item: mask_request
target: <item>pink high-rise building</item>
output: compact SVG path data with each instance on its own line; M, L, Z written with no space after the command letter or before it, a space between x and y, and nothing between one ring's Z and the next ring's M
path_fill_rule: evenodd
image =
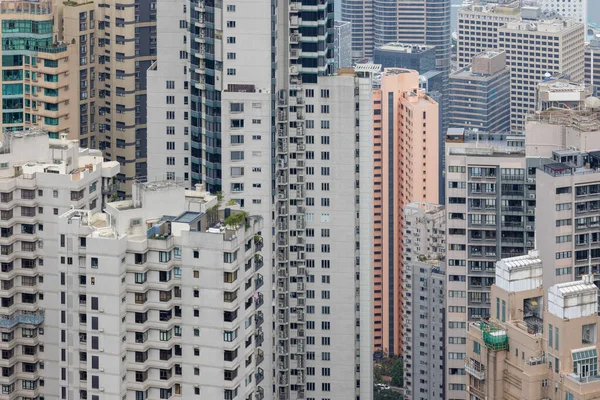
M374 90L374 273L374 351L381 351L390 354L399 354L402 347L403 300L402 285L402 249L403 207L414 201L438 203L439 169L438 144L439 138L438 121L439 115L438 104L418 88L419 75L417 71L389 67L383 71L380 88Z

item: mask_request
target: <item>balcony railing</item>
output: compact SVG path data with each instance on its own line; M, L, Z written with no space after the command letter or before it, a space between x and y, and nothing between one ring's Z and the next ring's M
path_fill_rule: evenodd
M482 380L485 378L484 367L482 364L471 359L471 360L465 362L465 371L477 379Z
M20 323L38 325L44 322L44 313L43 309L35 312L25 311L17 311L11 315L1 316L0 319L0 327L5 328L11 328Z

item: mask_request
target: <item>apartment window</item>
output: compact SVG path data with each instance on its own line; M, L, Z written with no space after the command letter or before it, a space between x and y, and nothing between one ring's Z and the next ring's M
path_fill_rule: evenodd
M166 143L166 149L169 150L175 150L175 142L169 141L167 142Z
M233 161L238 160L244 160L244 152L242 151L231 151L230 153L232 162Z
M175 127L173 126L167 126L166 129L166 134L169 135L174 135L175 133Z
M226 24L227 27L230 28L235 28L236 26L236 21L227 21Z
M330 92L328 89L321 89L321 97L324 98L329 98Z
M230 123L230 127L233 128L243 128L244 126L244 120L242 119L231 119Z
M548 345L549 347L553 347L553 325L551 324L549 324L548 335Z
M175 165L175 157L167 157L167 165Z
M231 135L230 140L231 140L231 144L243 144L244 142L244 135Z
M231 76L235 76L236 74L236 69L234 68L228 68L227 71L227 75Z
M166 96L166 104L172 105L170 104L175 104L175 96Z
M169 80L167 80L166 83L166 88L169 89L175 89L175 81Z
M227 59L231 60L235 60L236 58L236 53L232 52L228 52L227 55Z
M235 12L236 10L236 6L234 5L227 5L226 9L228 13L229 12Z
M324 299L330 299L330 291L326 290L322 290L324 291L321 291L321 298Z
M314 89L306 89L305 92L305 96L310 98L314 97Z
M329 113L330 109L329 105L321 105L321 113L325 113L325 114Z
M227 39L227 43L230 44L235 44L236 42L236 37L228 36Z
M322 120L321 123L321 129L330 129L330 121L326 120Z
M314 105L310 105L310 104L305 106L306 113L314 113Z
M166 114L166 119L169 120L174 120L175 118L175 112L173 111L167 111Z

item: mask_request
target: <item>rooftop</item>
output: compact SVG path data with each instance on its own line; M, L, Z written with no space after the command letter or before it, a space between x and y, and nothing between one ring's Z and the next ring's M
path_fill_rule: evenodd
M580 110L557 108L551 108L542 112L536 112L532 113L527 116L527 121L548 123L548 124L565 126L576 130L580 132L591 132L600 131L600 114L594 109L585 107L585 108Z
M479 129L449 128L446 137L446 142L454 145L448 146L448 151L450 155L495 156L493 155L510 155L523 156L525 153L525 135L511 135L504 133L493 133L477 130ZM463 147L454 144L460 143L467 145Z
M556 33L560 33L568 29L580 26L583 31L583 24L580 23L574 20L568 19L564 20L559 18L553 18L551 19L539 19L534 21L521 19L508 22L502 29L514 31L520 31Z
M434 50L436 46L430 45L421 45L406 43L402 43L392 42L378 47L374 50L388 51L392 51L405 53L416 54L422 53L430 50Z

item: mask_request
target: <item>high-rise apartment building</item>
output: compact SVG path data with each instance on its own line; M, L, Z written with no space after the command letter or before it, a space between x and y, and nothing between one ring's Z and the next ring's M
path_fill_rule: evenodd
M61 304L66 304L65 291L80 284L86 277L77 277L80 262L70 255L61 259L57 256L60 244L58 216L74 207L92 212L99 212L111 194L112 182L119 169L117 162L103 162L102 154L97 150L80 149L75 141L68 141L63 133L60 139L50 139L46 130L4 132L0 157L0 175L2 179L0 190L0 255L2 282L0 325L3 347L4 372L1 382L4 396L13 397L58 399L66 396L67 375L62 373L59 366L66 363L67 353L59 350L66 345L66 337L62 335L58 325L62 321L66 325L65 316L60 314ZM76 275L65 282L61 296L59 268L70 268ZM78 398L87 396L87 384L76 388ZM77 316L68 318L70 326L86 323ZM75 364L74 357L82 361L78 352L70 349L71 362ZM79 308L80 301L76 300L71 306ZM86 366L81 370L86 377Z
M3 93L3 129L15 131L31 128L43 128L55 139L65 132L70 139L78 139L81 146L102 149L105 157L119 162L122 167L119 176L119 197L129 196L131 184L137 178L146 179L146 72L156 53L156 38L154 26L156 19L156 1L140 2L129 0L110 7L83 0L63 2L48 0L9 0L2 2L0 16L2 23ZM106 33L115 31L114 41L104 37Z
M528 113L535 109L535 94L536 86L547 74L552 75L559 73L569 75L574 82L583 81L584 75L584 25L573 20L552 19L531 21L523 20L516 20L508 23L498 29L498 48L506 52L511 73L511 88L517 88L511 91L511 129L512 133L523 132L525 125L525 118Z
M472 63L473 57L482 52L488 50L496 50L498 47L498 29L507 23L520 17L520 0L498 0L493 2L477 2L466 5L458 11L458 26L457 59L459 68L463 68Z
M148 148L152 159L148 164L148 177L150 181L167 179L184 181L187 187L191 187L191 155L201 149L191 148L190 123L190 91L185 89L189 82L189 63L188 56L194 56L190 53L189 34L189 20L186 0L159 1L157 12L161 15L156 24L157 36L157 59L148 70Z
M466 325L471 321L489 317L491 305L490 288L494 281L495 262L501 258L523 255L534 246L535 171L534 167L541 161L536 159L530 160L525 158L525 136L513 136L469 131L453 128L448 132L446 178L448 187L446 196L447 236L446 365L446 399L464 399L466 395L466 385L464 373L464 362Z
M275 328L264 332L265 342L273 344L265 355L264 388L274 388L268 395L278 399L313 398L370 398L372 389L372 171L372 76L380 69L369 66L338 70L334 76L334 25L332 0L315 6L293 1L284 7L272 7L270 2L247 3L231 2L219 3L193 2L185 15L186 5L174 0L172 5L184 11L170 10L172 23L158 25L158 60L150 74L158 78L150 96L150 102L156 109L157 129L150 132L150 170L160 171L161 165L153 166L153 159L167 166L167 179L184 182L185 187L202 181L210 192L222 191L225 201L234 201L245 211L271 222L274 229L263 230L264 258L272 261L272 275L262 287L266 294L274 290L273 313L265 316L266 323ZM169 49L171 36L181 47L187 41L190 47L189 65L179 65ZM178 86L187 71L189 75L189 137L184 128L168 120L171 114L179 121L186 115L185 102L188 88ZM186 145L189 141L189 171L187 182ZM189 24L190 33L185 40L185 28ZM316 22L323 29L310 29Z
M57 345L67 356L57 362L57 372L71 378L60 382L60 387L83 398L82 390L90 398L98 396L138 399L166 399L176 397L192 399L197 397L259 399L267 398L270 388L265 387L267 347L263 332L267 305L265 295L260 290L268 278L262 250L264 243L261 233L264 227L262 218L245 214L238 210L219 208L217 198L200 190L187 191L176 181L163 181L134 185L132 200L109 203L102 214L76 208L62 215L59 222L60 244L57 257L68 262L59 263L55 281L58 318L53 322L64 339ZM71 266L71 258L77 267Z
M449 126L457 128L478 129L488 132L501 133L510 131L510 72L506 66L506 53L497 51L489 50L475 56L472 63L450 75L450 87L452 95L452 101L450 105L450 116Z
M404 364L404 385L407 397L411 399L424 400L443 397L444 389L444 338L445 290L446 284L445 267L445 250L446 220L444 207L436 204L415 202L404 207L403 259L404 309L403 334L405 342L403 354Z
M79 107L72 94L77 95L78 81L77 75L69 72L77 70L78 45L70 42L58 42L53 33L58 29L54 22L58 17L57 11L51 0L35 1L22 1L5 1L0 4L0 21L2 25L2 122L2 130L6 132L33 128L37 129L44 128L52 138L57 138L64 133L74 140L78 138Z
M464 362L467 375L469 399L498 398L557 398L574 399L595 398L600 395L600 387L598 383L598 341L597 337L598 309L598 289L588 274L581 280L546 286L542 284L543 270L549 266L541 261L536 251L524 256L506 259L497 263L496 284L492 286L492 299L494 311L489 320L470 323L468 327L467 352Z
M374 286L374 351L400 355L402 344L402 216L404 207L414 201L435 203L438 198L438 114L438 104L418 88L419 74L415 71L388 67L381 75L381 88L374 90L374 127L373 134L374 184L375 190L373 194L374 214L373 224L375 233L373 262Z
M373 191L372 170L372 75L380 69L371 65L359 65L355 69L339 70L337 76L320 76L318 84L297 86L278 92L277 113L274 274L275 278L275 375L276 399L314 398L370 398L372 389L372 323L373 319L372 284L373 237L372 233Z

